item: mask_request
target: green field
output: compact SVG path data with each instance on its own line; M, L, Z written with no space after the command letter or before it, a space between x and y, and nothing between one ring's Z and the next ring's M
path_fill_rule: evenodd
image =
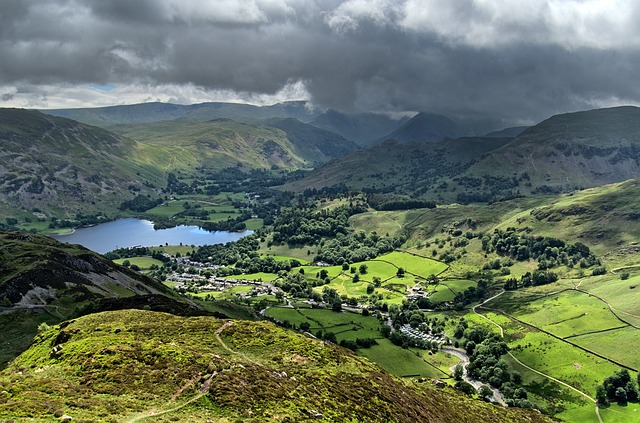
M136 265L144 270L152 268L150 267L155 264L156 266L161 267L163 266L163 262L148 256L141 257L135 257L112 260L116 263L122 265L124 261L128 260L131 265Z
M619 327L625 325L612 314L604 303L593 297L578 291L571 290L547 297L522 305L515 315L520 319L530 324L548 331L561 338Z
M377 260L389 262L398 267L402 267L406 272L425 278L431 275L437 275L447 269L447 265L441 262L424 257L417 256L412 254L396 251L395 251L388 254L378 257Z
M461 279L446 279L435 285L430 285L426 290L432 293L429 298L434 302L441 302L452 301L457 293L462 292L471 287L475 287L477 284L473 281Z
M336 312L324 309L298 309L290 308L272 307L265 313L269 316L298 326L303 322L308 322L310 325L310 331L314 333L319 330L335 333L338 341L345 339L354 340L357 338L382 338L381 334L379 330L380 324L377 319L371 316L366 317L359 314L348 312Z
M448 372L440 370L438 366L430 364L422 358L423 351L410 349L403 349L393 344L388 339L379 339L378 344L366 349L361 349L357 352L372 361L378 364L386 370L398 376L406 376L425 377L441 379L448 377ZM440 364L448 359L441 352L437 355L443 355L438 361Z
M571 338L571 342L615 360L634 369L640 369L640 357L638 354L638 346L640 346L640 330L629 326L624 328L605 332L584 335Z

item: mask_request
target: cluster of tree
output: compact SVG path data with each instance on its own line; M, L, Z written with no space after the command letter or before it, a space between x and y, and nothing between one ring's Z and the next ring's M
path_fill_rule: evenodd
M298 260L294 259L279 261L270 256L264 257L250 257L242 258L235 262L235 266L243 269L244 272L249 273L256 273L260 272L277 274L282 271L288 272L292 269L300 266L301 264Z
M350 233L346 235L339 233L332 239L320 241L320 247L315 258L316 261L322 261L331 264L353 263L372 259L382 254L393 251L404 243L405 238L401 236L397 237L380 236L375 232L367 233L362 231L355 233Z
M355 351L360 348L369 348L374 345L378 345L377 341L373 338L356 338L355 342L352 340L342 339L339 343L339 345L352 350Z
M538 260L538 269L543 270L552 268L561 265L574 266L579 265L582 269L601 264L598 258L591 252L587 246L579 242L570 245L559 239L549 237L535 236L519 233L513 228L509 228L505 231L496 229L492 236L483 236L482 241L482 249L486 252L495 252L500 255L506 256L519 261L534 259Z
M280 279L273 284L291 296L297 298L313 299L317 303L323 302L323 295L313 290L314 287L324 285L322 284L329 283L322 280L308 280L303 275L298 272L293 272L288 274L284 274ZM341 299L338 295L338 301ZM331 298L332 302L335 298Z
M487 280L481 278L478 282L476 287L472 286L461 292L456 293L452 302L454 307L460 309L470 303L486 298L489 292L488 288L489 284Z
M50 229L59 228L68 228L93 225L104 222L106 219L106 217L100 213L92 215L88 214L77 213L74 219L58 219L52 216L49 226ZM15 223L17 225L17 219Z
M216 222L203 222L201 226L203 230L212 231L222 231L237 232L246 230L246 225L245 221L251 218L251 214L247 212L243 212L242 214L234 218L230 216L225 220L220 221Z
M425 340L419 338L411 337L405 334L398 331L394 331L390 333L388 338L392 343L406 349L411 347L425 349L433 351L437 351L440 347L438 342Z
M417 302L403 301L402 305L393 305L389 307L389 317L391 320L392 324L396 330L408 323L412 328L421 330L436 335L443 335L448 318L440 319L437 317L430 318L428 314L419 309Z
M139 194L131 200L128 200L121 203L119 207L120 210L129 210L139 212L144 212L157 206L163 203L163 198L152 199L147 196Z
M395 194L371 194L367 196L367 203L373 208L377 210L405 210L417 208L435 208L436 206L435 202L413 198L407 196Z
M146 256L150 256L165 263L169 262L171 259L160 251L151 249L152 248L139 246L140 247L135 247L119 248L106 253L104 256L110 260L125 258L140 257Z
M536 270L532 272L527 272L521 276L520 281L515 278L509 278L505 281L504 288L507 290L514 290L520 287L525 287L542 285L554 282L558 280L558 275L552 271L546 270Z
M286 243L293 245L316 244L324 237L332 237L338 234L347 234L348 220L350 216L366 211L366 206L363 202L358 201L332 209L326 209L317 210L313 205L309 206L305 202L298 206L281 210L273 225L273 243Z
M491 333L481 327L465 328L461 337L456 335L460 335L460 329L467 326L466 321L461 320L456 327L454 336L465 340L464 345L466 351L469 356L469 363L467 367L467 372L470 377L487 383L495 388L499 389L508 405L525 408L531 408L533 404L527 399L528 395L522 385L522 376L516 371L510 371L507 363L500 358L508 352L508 347L499 335ZM454 377L461 376L454 372Z
M614 401L623 405L629 401L633 402L637 402L640 397L636 381L632 380L628 370L623 369L604 379L603 384L597 386L596 391L596 399L600 405L608 405L609 403ZM640 383L640 376L637 382Z
M254 235L250 235L241 238L237 241L224 244L217 244L201 246L196 249L191 255L192 260L204 263L210 263L224 266L228 266L234 264L239 260L244 260L258 257L259 239Z

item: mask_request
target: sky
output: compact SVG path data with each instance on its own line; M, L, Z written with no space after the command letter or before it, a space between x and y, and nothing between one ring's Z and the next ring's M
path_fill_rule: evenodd
M631 0L156 0L0 0L0 107L49 108L88 107L159 101L187 104L211 101L243 102L261 105L290 100L307 100L316 106L346 111L401 113L423 111L470 119L490 118L515 123L532 123L558 113L627 104L640 104L640 1Z

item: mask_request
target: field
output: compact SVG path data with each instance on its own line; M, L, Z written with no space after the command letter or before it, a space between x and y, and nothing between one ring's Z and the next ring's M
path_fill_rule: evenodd
M571 342L575 343L583 347L613 359L625 365L635 369L640 369L640 358L637 349L640 344L640 330L628 326L624 328L610 331L584 335L571 338Z
M376 260L389 262L398 267L402 267L407 272L411 274L425 278L429 277L431 275L438 275L448 268L446 264L424 257L397 251L395 251L379 257Z
M516 317L530 324L550 332L557 336L563 338L625 326L611 313L606 305L594 297L575 290L570 290L531 302L519 308Z
M416 376L437 378L441 379L449 377L448 368L457 363L457 359L440 352L434 355L429 355L424 351L416 349L403 349L393 344L382 336L379 330L381 324L372 316L367 317L349 312L336 312L321 309L272 307L267 310L266 315L282 321L286 321L297 326L304 322L310 323L310 332L315 333L320 330L335 333L338 342L343 339L350 340L368 337L376 339L378 343L370 348L360 348L358 353L370 359L389 371L399 376Z
M266 315L282 321L286 321L297 326L304 322L310 323L310 331L314 333L320 330L335 333L338 341L345 339L354 340L357 338L383 338L379 330L381 324L374 317L348 312L335 312L330 310L320 309L301 309L273 307L267 310Z
M476 286L475 282L469 280L455 279L446 279L441 281L436 285L429 285L427 291L431 292L430 299L434 302L441 302L452 301L457 293L462 292L471 287Z
M129 261L131 265L137 265L141 269L145 270L150 269L153 264L159 267L163 266L163 262L159 260L155 259L151 257L146 256L144 257L135 257L124 259L120 259L112 260L116 263L122 265L124 261Z

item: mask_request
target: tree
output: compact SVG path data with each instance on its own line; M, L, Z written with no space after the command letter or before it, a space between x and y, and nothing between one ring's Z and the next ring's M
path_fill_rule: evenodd
M364 275L365 274L367 273L368 267L366 264L361 264L359 267L359 273Z
M405 271L402 267L400 267L397 269L396 276L399 277L404 277Z
M464 372L464 368L461 364L457 364L454 368L454 374L453 372L454 379L458 381L462 380Z
M310 327L310 323L305 321L301 323L300 322L299 328L300 330L305 331L309 331Z
M468 395L472 395L476 393L476 390L472 385L465 381L458 381L454 386L455 388Z
M367 294L373 294L375 290L375 286L372 284L368 284L367 287L367 291L366 289Z
M360 275L357 273L353 276L352 281L355 283L360 281Z
M491 397L493 396L493 392L491 388L490 387L486 385L482 385L479 390L478 392L479 396L485 400L487 400Z
M620 404L624 404L627 403L627 391L622 387L617 387L615 393L615 397L616 401Z
M609 404L605 387L602 385L598 385L596 391L596 399L598 404L604 406Z

